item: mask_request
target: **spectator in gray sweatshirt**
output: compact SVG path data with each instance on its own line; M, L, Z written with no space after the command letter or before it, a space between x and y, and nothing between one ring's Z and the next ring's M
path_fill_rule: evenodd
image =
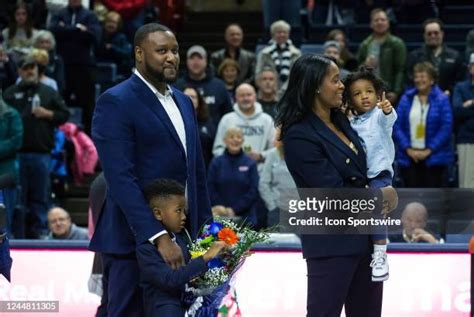
M275 130L273 120L271 116L263 112L262 107L256 100L256 94L255 89L250 85L245 83L238 86L236 90L236 103L233 107L234 111L223 116L219 123L213 147L213 153L215 157L223 154L225 148L224 139L225 131L230 127L237 127L242 129L245 141L243 147L245 153L258 163L263 163L268 152L273 146L272 144ZM259 166L259 173L261 170L261 166Z
M268 152L265 162L263 166L263 170L260 176L259 189L260 196L263 200L268 210L267 219L267 225L272 226L277 225L279 221L279 205L280 193L289 189L296 188L294 181L290 174L285 161L284 156L282 143L279 139L280 131L277 127L274 143L275 147Z

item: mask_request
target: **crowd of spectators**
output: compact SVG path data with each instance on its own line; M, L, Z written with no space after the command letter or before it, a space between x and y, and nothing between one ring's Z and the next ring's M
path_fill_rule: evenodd
M4 96L0 104L0 173L13 173L18 183L6 192L10 233L16 237L48 237L48 211L51 206L51 154L60 133L88 149L75 153L87 153L87 162L97 162L97 156L88 139L96 94L95 72L97 63L115 63L119 81L131 75L133 68L133 34L137 27L149 21L158 21L159 6L152 1L131 1L134 5L122 6L113 1L96 1L95 6L85 6L81 0L67 0L60 4L41 6L39 1L18 1L9 6L9 16L3 30L0 48L0 81ZM328 1L308 1L312 22L334 26L327 36L320 53L335 58L340 66L342 79L360 66L369 67L384 80L387 86L386 96L397 109L398 115L393 137L397 148L395 184L400 187L439 187L456 186L459 177L459 187L474 188L474 56L474 29L467 35L465 52L457 51L446 44L443 22L436 18L438 7L432 0L425 21L404 21L418 23L425 43L408 53L405 41L391 32L391 26L402 7L392 5L397 1L361 1L364 8L374 8L366 18L357 7L351 8L352 1ZM283 157L283 148L275 137L274 119L278 100L285 91L292 65L302 54L299 47L304 27L299 18L302 0L296 8L287 1L263 1L264 28L270 40L261 50L244 49L244 26L231 22L223 32L225 44L215 52L206 51L206 42L194 43L185 53L185 69L175 85L191 98L196 110L213 207L222 214L246 217L258 227L277 223L276 193L286 186L293 187ZM356 22L366 21L372 30L352 53L347 34L339 27ZM69 109L81 109L82 117L74 128L64 126L70 115ZM14 223L13 214L16 206L21 208ZM78 132L82 132L81 143L76 142ZM95 163L87 168L87 173L93 172Z

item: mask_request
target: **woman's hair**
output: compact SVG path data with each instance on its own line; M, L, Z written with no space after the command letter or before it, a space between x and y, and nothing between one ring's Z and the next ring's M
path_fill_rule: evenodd
M238 74L240 74L240 67L238 63L234 60L230 58L225 58L220 64L218 68L217 73L220 78L223 78L223 73L226 67L234 67L237 71Z
M350 89L353 84L358 80L366 80L372 83L376 92L377 96L381 96L382 92L386 89L386 85L384 81L376 75L374 73L372 69L361 66L357 72L350 73L343 82L345 87L343 94L343 103L347 104L347 108L346 111L350 111L355 114L357 114L354 108L352 103L352 99Z
M300 121L312 111L316 95L316 92L322 83L329 67L332 63L337 64L333 58L314 54L305 54L297 59L290 72L287 89L277 105L278 112L275 121L275 126L279 126L281 130L280 140L282 140L290 126Z
M271 24L270 28L270 32L272 36L273 36L276 31L279 30L286 30L284 31L290 32L291 30L291 26L286 21L282 20L278 20Z
M205 102L203 97L196 88L196 87L190 85L186 85L182 90L183 92L187 89L189 89L194 90L197 96L198 100L198 105L196 109L197 120L200 122L207 122L209 119L209 111L208 106Z
M413 74L423 72L427 73L431 78L434 82L436 82L438 77L438 75L437 71L433 65L429 62L422 62L415 64L415 65L413 69Z
M17 26L15 17L16 13L16 11L20 9L24 9L26 12L26 16L27 16L25 24L25 30L27 37L27 38L31 38L33 33L33 26L31 18L31 13L28 6L20 0L16 5L14 9L11 14L8 33L8 39L11 40L15 37L17 30Z
M49 64L49 55L47 51L43 49L39 49L35 48L31 50L32 51L28 54L35 60L37 64L40 64L46 66Z
M39 49L35 48L31 50L31 51L28 55L28 56L33 58L35 61L38 67L38 72L41 76L42 75L44 74L49 63L49 55L47 51L43 49Z
M40 41L46 39L50 41L52 45L52 50L54 50L56 46L56 43L54 35L49 31L47 30L39 30L36 34L33 39L33 47L34 47L38 48L39 44Z

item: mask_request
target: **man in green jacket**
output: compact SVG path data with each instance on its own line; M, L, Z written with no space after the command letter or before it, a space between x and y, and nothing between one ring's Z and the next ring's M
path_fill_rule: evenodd
M372 69L386 82L388 89L386 96L392 104L396 104L397 98L403 91L404 79L406 60L406 46L402 39L391 34L390 31L390 23L386 12L381 9L375 9L370 13L371 21L370 26L373 31L371 35L366 38L360 45L357 56L359 65L363 65Z
M17 151L21 148L23 136L23 126L21 118L18 112L13 108L6 104L1 96L1 89L0 92L0 176L11 175L15 180L15 184L10 187L2 189L7 218L6 227L8 236L11 237L12 233L12 223L14 210L18 202L19 192L18 188L19 180L19 175Z

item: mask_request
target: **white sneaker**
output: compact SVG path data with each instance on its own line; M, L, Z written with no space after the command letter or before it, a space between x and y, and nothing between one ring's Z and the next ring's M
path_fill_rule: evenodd
M372 254L372 258L373 258L370 264L372 268L372 281L375 282L382 282L388 280L389 276L389 268L387 260L387 256L386 252L382 251L377 251Z

